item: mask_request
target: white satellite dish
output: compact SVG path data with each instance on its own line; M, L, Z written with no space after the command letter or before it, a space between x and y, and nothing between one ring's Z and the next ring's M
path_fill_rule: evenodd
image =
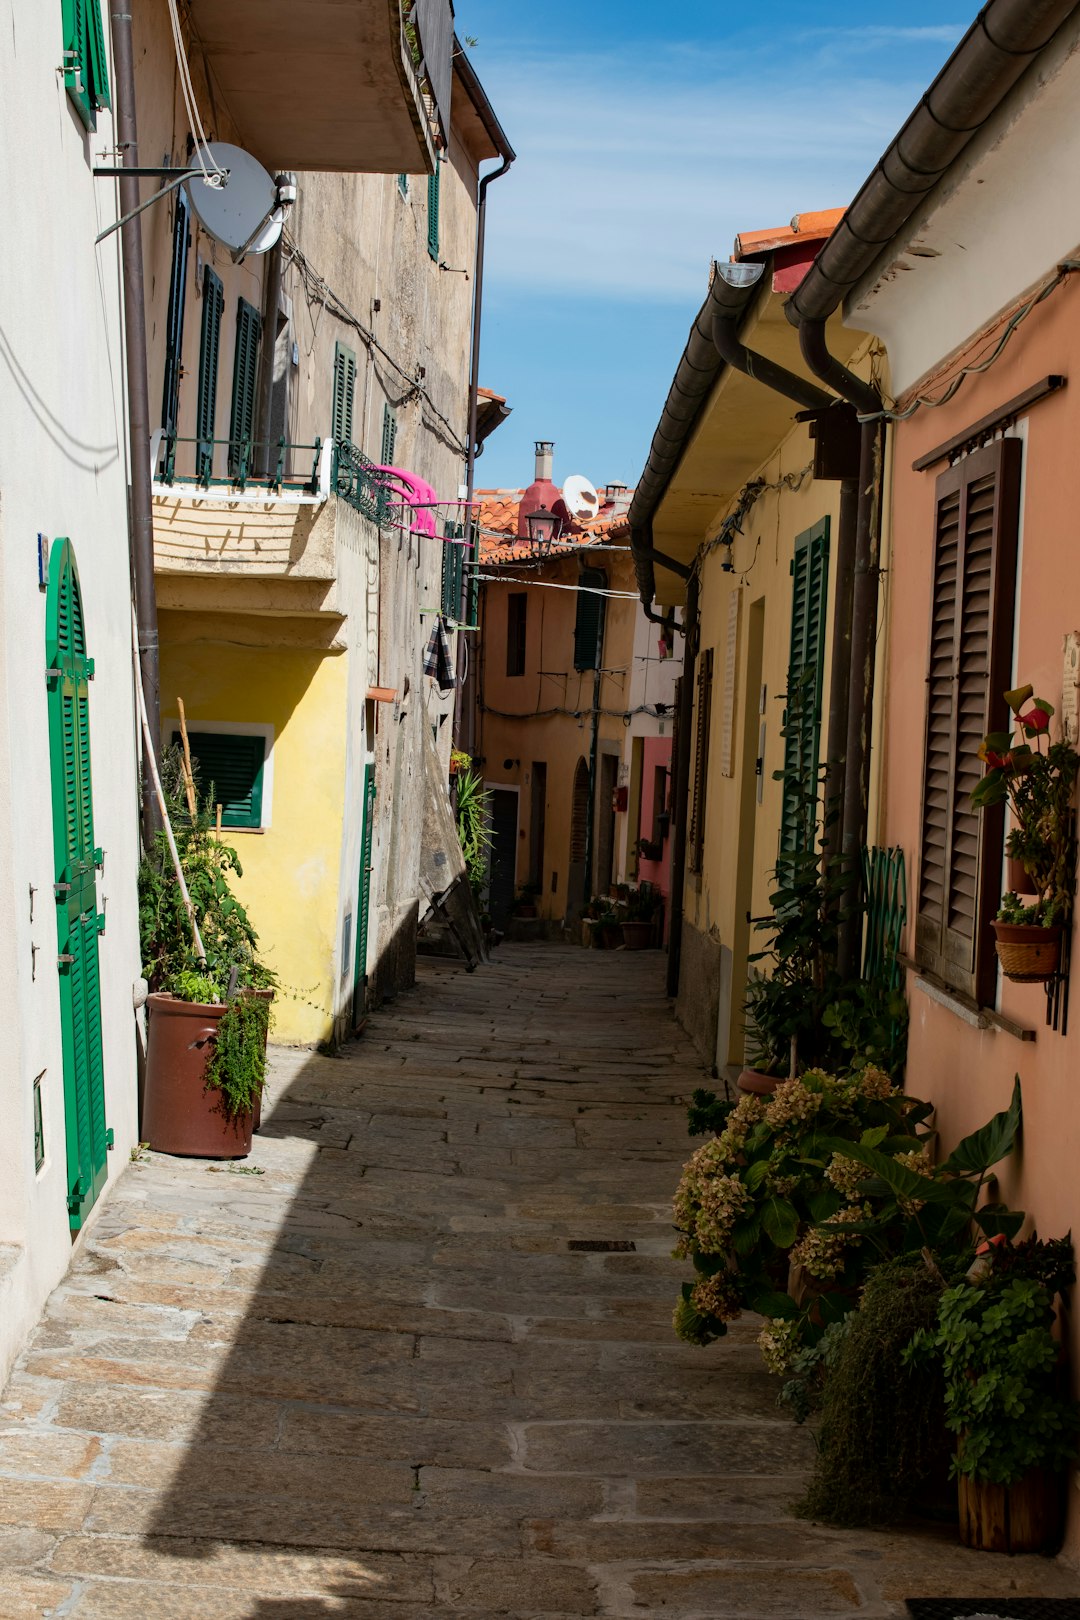
M567 478L562 488L562 498L572 519L579 521L586 521L596 517L600 507L600 497L598 492L588 479L580 475L573 475Z
M213 142L204 149L207 155L220 169L228 171L228 178L217 186L200 177L187 181L188 196L199 221L210 234L230 249L235 257L268 251L280 237L285 215L285 206L276 181L258 161L242 148L227 143Z

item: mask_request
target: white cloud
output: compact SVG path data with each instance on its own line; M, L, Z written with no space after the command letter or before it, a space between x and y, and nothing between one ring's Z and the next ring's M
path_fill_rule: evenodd
M779 59L756 51L722 59L674 46L648 60L615 55L605 59L543 55L477 64L519 154L518 164L489 196L489 273L504 287L633 300L704 297L710 258L728 256L737 232L786 224L795 212L845 205L917 100L926 80L818 72L796 53Z

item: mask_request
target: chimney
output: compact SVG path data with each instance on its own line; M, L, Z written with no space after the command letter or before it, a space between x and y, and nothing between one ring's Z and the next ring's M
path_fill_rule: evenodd
M551 481L553 470L553 441L535 441L535 481Z

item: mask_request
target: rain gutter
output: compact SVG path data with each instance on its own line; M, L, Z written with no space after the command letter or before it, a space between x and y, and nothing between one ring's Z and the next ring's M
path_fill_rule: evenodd
M861 434L856 545L851 627L851 671L840 849L855 902L861 899L861 852L868 830L870 735L874 695L885 427L878 390L850 372L828 351L825 324L991 117L1064 21L1077 10L1077 0L989 0L864 184L785 308L788 319L799 328L801 350L811 370L864 415ZM859 973L862 929L861 906L848 903L840 928L839 969L849 977Z

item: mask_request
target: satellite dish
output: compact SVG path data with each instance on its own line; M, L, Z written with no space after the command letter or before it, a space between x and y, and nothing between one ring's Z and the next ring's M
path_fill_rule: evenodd
M600 497L597 490L588 479L580 475L571 475L562 486L562 498L571 517L576 521L588 521L596 516L600 507Z
M228 178L217 186L199 177L187 181L188 196L199 221L210 234L230 249L235 257L268 251L278 241L285 218L285 206L276 181L258 161L242 148L227 143L213 142L203 150L221 170L228 170Z

